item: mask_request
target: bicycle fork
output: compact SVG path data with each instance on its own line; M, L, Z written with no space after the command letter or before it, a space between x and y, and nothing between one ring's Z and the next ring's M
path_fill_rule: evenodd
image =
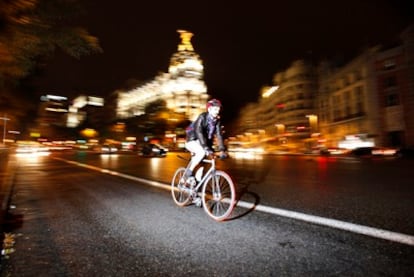
M219 181L220 176L218 176L216 175L216 171L215 169L212 173L212 199L213 201L217 201L221 199L221 191Z

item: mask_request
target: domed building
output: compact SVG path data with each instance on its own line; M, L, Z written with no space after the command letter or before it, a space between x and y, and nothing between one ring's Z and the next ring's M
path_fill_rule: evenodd
M181 42L178 46L178 51L171 56L168 73L162 73L157 76L151 81L128 91L118 91L117 112L117 117L121 119L125 119L141 115L145 113L145 107L151 102L162 100L167 103L167 107L176 113L182 114L190 120L194 120L198 114L205 110L205 105L208 99L207 88L203 79L204 75L204 69L201 58L194 50L191 43L192 33L185 30L176 31L180 34Z

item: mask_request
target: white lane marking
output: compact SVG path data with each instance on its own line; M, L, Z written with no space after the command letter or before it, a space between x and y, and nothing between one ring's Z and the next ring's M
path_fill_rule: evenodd
M107 169L104 169L94 166L81 163L60 158L56 157L52 157L55 159L63 161L67 163L75 165L93 170L103 173L107 174L114 175L135 181L145 183L152 186L157 187L164 189L170 190L171 186L163 184L163 183L146 179L141 178L126 174Z
M255 209L255 210L281 216L299 220L312 223L343 230L383 239L409 245L414 246L414 236L376 228L366 226L333 219L316 216L282 209L261 205L256 205L252 203L241 201L237 202L237 206L243 207L249 209Z
M407 245L414 246L414 236L406 234L375 228L343 221L296 212L262 205L257 205L253 203L242 201L241 200L237 202L237 206L248 209L252 209L263 212L307 222L320 225L347 231L396 242ZM114 175L135 181L144 183L156 187L170 191L172 186L156 181L153 181L109 170L64 159L56 157L53 158L72 164L94 170L107 174Z

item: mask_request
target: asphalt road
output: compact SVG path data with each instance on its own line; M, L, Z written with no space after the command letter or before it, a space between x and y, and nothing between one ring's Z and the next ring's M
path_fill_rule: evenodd
M82 167L49 156L17 163L10 212L5 231L14 239L13 252L2 257L2 276L225 276L414 276L414 247L406 244L359 234L243 207L237 207L230 220L220 223L211 220L202 209L193 206L182 208L175 206L168 191L162 188L151 186L146 183ZM264 204L269 205L264 194L260 195L262 189L250 189L255 192L245 194L243 201L257 200L256 192ZM113 160L108 168L117 167L122 173L126 170L123 165ZM153 159L146 159L141 166L161 162ZM405 219L410 222L414 219L410 217ZM145 171L152 175L148 167Z
M252 158L232 158L217 162L218 168L226 171L232 176L237 188L238 200L255 204L257 210L261 204L266 207L276 208L329 218L401 233L414 235L414 221L413 217L414 205L414 188L412 184L414 177L414 160L410 159L376 158L363 159L346 157L304 156L286 156L260 155ZM186 164L184 160L177 158L177 154L186 157L185 153L170 153L166 158L143 158L136 155L99 155L82 152L62 154L57 157L79 163L78 165L87 164L94 166L99 170L103 168L146 179L168 184L177 168Z

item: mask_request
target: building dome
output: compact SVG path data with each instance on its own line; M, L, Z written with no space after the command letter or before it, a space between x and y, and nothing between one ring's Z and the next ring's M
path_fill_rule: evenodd
M184 30L178 30L182 41L178 46L178 51L172 55L170 61L169 72L172 78L177 78L182 77L202 79L203 77L203 67L202 62L198 54L194 50L190 40L193 35L192 33Z
M194 120L197 115L205 110L205 104L208 98L207 89L206 85L203 79L204 68L200 57L194 50L191 41L192 33L184 30L178 30L182 42L178 46L178 51L171 56L168 73L161 73L152 80L131 90L123 92L118 91L118 99L117 116L120 118L128 118L144 114L146 105L157 100L162 100L166 102L168 108L176 113L183 114L190 120Z

